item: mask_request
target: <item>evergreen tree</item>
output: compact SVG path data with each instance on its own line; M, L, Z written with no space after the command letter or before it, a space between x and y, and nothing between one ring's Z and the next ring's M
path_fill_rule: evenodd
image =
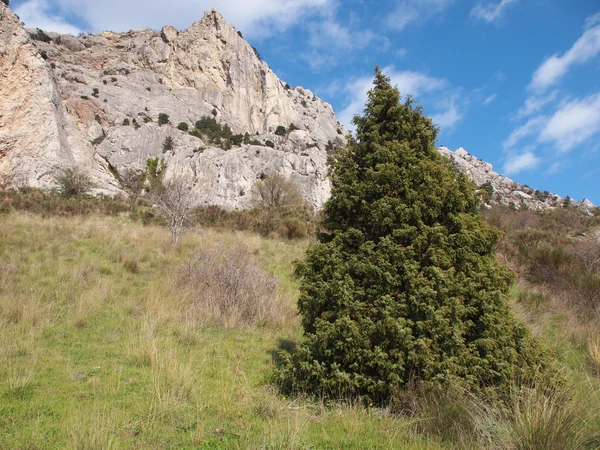
M387 401L393 393L412 380L422 382L456 382L470 389L505 386L513 377L526 377L540 361L540 353L525 328L517 323L508 310L506 295L513 276L492 254L500 234L477 215L479 201L474 185L465 176L457 174L449 161L439 155L435 147L438 129L409 98L400 104L400 94L378 67L363 115L354 117L356 136L330 160L332 195L325 207L323 224L329 232L319 235L319 243L309 249L306 261L297 267L302 279L299 307L305 338L293 355L285 355L280 373L285 389L298 390L336 397L360 395L375 401Z

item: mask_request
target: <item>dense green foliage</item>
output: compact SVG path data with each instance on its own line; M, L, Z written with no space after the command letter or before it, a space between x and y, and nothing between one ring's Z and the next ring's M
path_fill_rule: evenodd
M306 391L331 397L362 396L376 402L385 402L410 382L453 382L473 390L491 387L506 387L512 380L528 378L541 360L540 352L525 328L517 323L508 310L506 296L513 275L492 255L500 234L477 215L479 199L474 186L465 176L458 175L449 162L438 154L434 146L438 130L410 98L400 104L400 94L377 68L364 115L355 117L356 137L331 158L332 195L325 208L323 224L329 233L319 235L319 243L308 251L307 260L298 267L302 283L299 305L305 337L294 355L284 357L281 374L285 389Z
M164 125L169 123L170 121L169 115L168 115L164 113L160 113L158 117L158 124L160 125Z

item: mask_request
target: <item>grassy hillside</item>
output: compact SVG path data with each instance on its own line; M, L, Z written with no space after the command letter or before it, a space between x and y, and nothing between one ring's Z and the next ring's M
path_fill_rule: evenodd
M308 242L281 242L243 233L221 232L205 229L186 234L177 248L172 248L167 230L133 223L124 217L50 218L14 212L0 218L0 448L65 448L88 449L127 448L393 448L440 448L435 439L413 435L414 420L395 417L378 410L351 405L327 406L306 400L283 398L267 380L272 372L272 353L298 337L299 327L294 313L297 288L292 276L292 261L302 257ZM248 250L244 255L278 277L277 300L255 325L233 320L196 301L197 295L185 280L186 266L198 253L218 245L228 248L242 246Z
M426 393L408 391L395 407L384 409L353 404L326 404L306 398L284 398L271 381L275 352L293 346L300 335L299 321L295 313L298 288L292 274L294 260L302 258L309 242L268 239L249 233L202 228L186 233L177 248L171 246L168 230L152 225L144 226L124 216L53 217L14 211L0 215L0 448L62 448L85 449L136 448L358 448L524 448L600 448L590 436L600 428L598 416L594 414L600 404L600 328L592 310L565 306L565 293L549 282L531 276L533 256L523 253L521 218L497 223L508 234L500 249L501 256L522 274L519 285L514 287L515 310L544 341L564 379L562 390L542 393L541 387L518 391L505 407L458 392Z

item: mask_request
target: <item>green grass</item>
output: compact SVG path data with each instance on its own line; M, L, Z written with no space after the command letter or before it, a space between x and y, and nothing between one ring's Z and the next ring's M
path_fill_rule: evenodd
M292 275L294 259L302 258L308 241L291 242L264 239L255 235L202 229L184 235L178 248L171 248L168 230L131 223L126 217L48 218L22 213L0 215L0 448L38 449L185 448L215 449L222 448L357 448L450 448L434 438L416 434L415 420L355 405L324 405L312 400L283 398L268 381L273 369L272 354L286 341L296 341L300 335L299 322L294 312L298 288ZM282 305L283 320L257 328L218 328L209 319L190 313L188 296L180 284L181 269L199 249L218 244L227 245L242 243L280 280L278 300Z

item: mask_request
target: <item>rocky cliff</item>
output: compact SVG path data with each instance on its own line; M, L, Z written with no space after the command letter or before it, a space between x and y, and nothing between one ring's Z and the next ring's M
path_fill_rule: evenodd
M195 186L204 202L231 208L248 206L255 180L270 172L277 171L296 180L308 200L319 208L330 193L326 173L326 146L347 133L336 120L332 107L301 87L292 88L277 77L259 55L216 10L209 11L188 29L180 31L168 26L160 32L149 30L132 30L126 33L105 33L77 37L25 30L17 17L0 2L0 171L16 173L21 183L43 188L52 187L58 169L77 165L89 174L102 193L119 193L118 171L144 168L148 158L165 158L169 176L181 171L193 175ZM245 142L225 150L185 131L184 122L191 131L196 121L206 116L229 126L233 134L246 135ZM159 123L159 115L168 116L169 123ZM168 137L173 143L167 151L163 145ZM278 127L288 127L287 133L275 133ZM297 129L290 133L290 123Z
M307 200L319 209L330 192L326 166L327 150L336 142L343 142L346 131L337 121L331 106L306 89L290 86L278 78L236 29L215 10L208 11L201 20L182 31L166 25L161 32L143 29L120 33L105 32L98 35L71 36L26 29L16 16L0 1L0 173L15 174L17 183L43 188L53 187L59 169L76 166L89 174L100 193L114 194L121 192L117 174L127 170L143 170L149 158L163 158L167 165L167 178L182 172L189 177L203 202L230 209L248 207L255 182L273 171L295 179ZM442 147L439 152L451 159L457 168L468 173L483 190L487 203L540 210L555 207L564 201L558 196L519 185L493 171L490 165L460 149L454 152ZM204 116L227 128L239 138L223 146L193 131L195 123ZM593 207L589 201L572 203L586 211Z

